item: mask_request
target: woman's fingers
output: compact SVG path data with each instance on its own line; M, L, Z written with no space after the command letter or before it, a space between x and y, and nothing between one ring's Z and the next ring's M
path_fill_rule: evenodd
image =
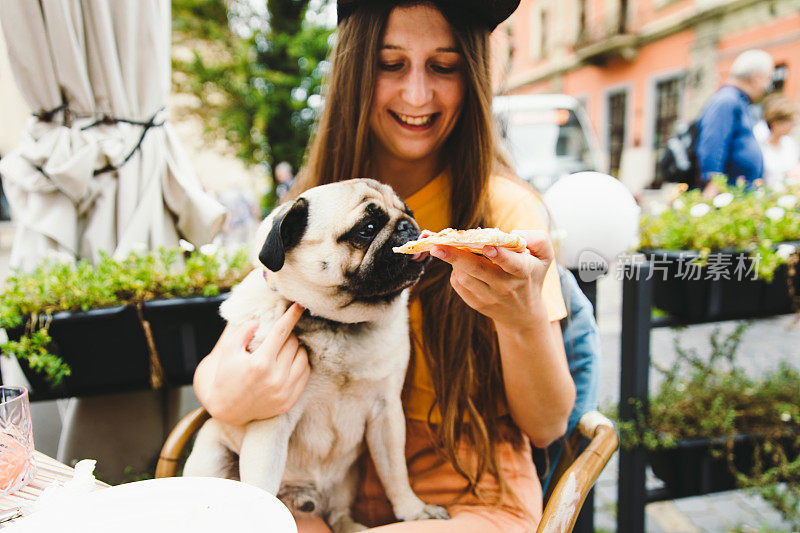
M547 263L551 262L554 258L555 254L552 242L547 232L543 230L515 230L511 232L521 236L527 241L527 249L538 259Z
M238 332L237 347L240 349L247 350L250 343L254 337L258 327L258 320L250 320L243 325Z
M308 356L305 348L301 347L297 350L288 374L287 380L290 390L287 399L290 407L296 403L306 386L310 377L310 366L308 362Z
M526 249L522 252L516 252L503 247L485 246L482 253L505 272L517 278L528 278L539 263L547 267L554 259L554 248L547 232L540 230L514 230L513 232L523 237L527 242Z
M288 373L288 380L293 383L296 382L302 378L303 374L308 374L310 370L310 366L308 360L308 356L306 348L299 346L291 362Z
M286 412L294 406L302 394L309 379L310 375L310 368L308 364L307 352L304 347L299 347L291 364L286 375L282 377L280 392L276 395L277 407L279 412Z
M553 247L546 232L535 230L514 231L524 237L527 243L526 250L519 252L496 246L484 246L480 255L450 246L434 246L429 254L450 264L452 268L450 284L466 304L481 313L495 320L502 320L525 315L537 301L546 272L554 257Z
M491 287L503 278L505 274L521 279L527 278L532 270L531 255L527 251L523 253L512 251L502 247L485 246L481 255L449 246L436 246L431 251L431 255L451 264L454 272L468 275ZM473 287L474 291L478 287Z
M455 288L457 285L466 289L474 293L481 293L485 291L489 291L491 288L488 283L472 275L465 271L461 270L454 266L452 270L450 278L451 284Z
M269 333L263 342L256 351L256 355L263 356L266 354L277 354L281 349L289 338L294 327L305 309L299 304L293 303L273 325Z
M432 248L430 252L432 256L442 260L452 265L454 271L458 270L482 281L489 284L497 275L499 268L483 257L468 251L459 249L451 246L437 245Z
M213 415L230 424L240 425L249 421L269 418L290 409L300 396L308 380L308 364L306 352L292 331L304 310L302 306L294 303L272 326L264 341L251 354L246 350L256 334L259 322L251 321L239 327L227 326L213 352L215 358L205 358L198 367L205 369L195 381L198 396Z
M530 255L527 251L519 252L513 251L503 247L491 246L485 246L482 253L505 272L516 277L527 277L530 271Z
M275 372L277 376L284 378L288 375L293 362L300 346L298 339L295 335L290 335L285 342L276 355L275 362Z
M452 287L459 296L466 304L474 309L479 310L482 303L485 303L482 298L475 294L475 292L469 288L463 283L461 282L460 278L451 274L450 282Z
M227 324L211 352L216 353L216 357L226 357L246 347L252 339L258 326L257 320L252 320L239 325Z

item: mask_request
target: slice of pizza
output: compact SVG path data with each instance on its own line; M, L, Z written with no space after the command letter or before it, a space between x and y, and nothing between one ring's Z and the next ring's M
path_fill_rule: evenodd
M398 253L413 254L428 251L435 245L446 245L474 252L480 252L484 246L495 246L507 248L513 251L522 252L526 249L527 242L518 235L508 233L496 228L480 228L464 230L459 230L447 228L437 233L433 233L426 230L421 234L419 239L408 242L399 247L394 247L393 252Z

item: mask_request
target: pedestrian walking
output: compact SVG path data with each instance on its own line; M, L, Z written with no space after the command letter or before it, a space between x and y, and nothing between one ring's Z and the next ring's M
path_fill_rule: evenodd
M754 121L749 112L749 105L763 96L769 87L774 66L771 56L762 50L748 50L739 55L733 63L728 80L711 98L700 118L697 147L697 153L703 184L707 184L710 178L716 174L726 174L730 183L734 183L742 177L750 184L763 175L763 159L761 149L753 132ZM706 195L714 194L715 188L712 184Z
M295 179L291 164L285 161L282 161L275 166L274 172L276 184L276 192L279 203L283 202L288 192L294 183Z
M240 188L230 188L219 193L217 198L225 207L227 212L226 219L221 235L222 239L222 245L226 247L237 247L250 242L259 223L259 215L255 202L247 191Z
M797 104L782 96L777 96L766 101L764 105L764 119L769 130L768 137L761 142L761 146L764 163L764 169L763 178L766 185L778 189L783 189L790 175L800 161L800 153L797 141L789 135L797 124L798 114L798 108Z

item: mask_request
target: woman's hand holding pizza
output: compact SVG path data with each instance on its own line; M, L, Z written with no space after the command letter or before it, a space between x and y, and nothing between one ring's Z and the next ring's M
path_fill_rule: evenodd
M451 246L437 245L430 250L430 255L453 265L450 281L454 289L469 306L495 321L496 325L523 327L529 323L532 314L543 310L542 286L548 269L554 258L554 249L546 232L539 230L515 230L514 233L525 239L527 246L523 252L516 252L500 246L485 246L480 255Z

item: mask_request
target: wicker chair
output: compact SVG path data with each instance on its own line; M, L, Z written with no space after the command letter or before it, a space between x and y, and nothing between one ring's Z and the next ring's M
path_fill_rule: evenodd
M546 503L537 533L566 533L572 531L587 495L610 459L618 448L618 438L611 421L597 411L593 411L583 415L577 425L568 438L563 452L553 473L545 499ZM585 439L589 439L588 445L581 451L582 444Z
M159 478L172 477L176 476L183 460L188 456L188 446L190 442L205 422L210 419L210 415L203 407L199 407L182 418L171 432L162 448L156 468L155 477Z
M571 532L587 495L607 463L618 447L618 438L611 422L597 411L584 414L568 439L564 451L553 473L553 481L548 492L547 502L537 533L564 533ZM190 441L210 415L202 408L198 408L184 417L171 432L162 449L156 469L156 478L175 476L185 455ZM585 437L589 439L588 447L580 451Z

